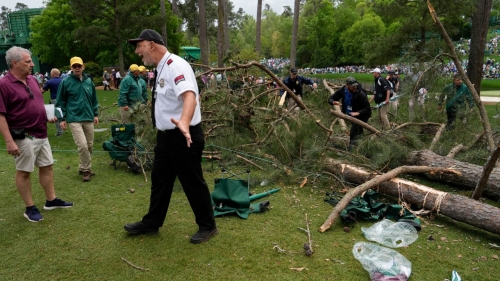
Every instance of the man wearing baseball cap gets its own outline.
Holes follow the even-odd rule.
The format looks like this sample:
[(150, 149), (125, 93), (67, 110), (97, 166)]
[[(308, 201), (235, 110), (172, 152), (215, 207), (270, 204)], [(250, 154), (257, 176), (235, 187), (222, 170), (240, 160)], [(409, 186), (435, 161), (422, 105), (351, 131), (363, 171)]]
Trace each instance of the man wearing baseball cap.
[(145, 66), (141, 65), (140, 67), (139, 65), (139, 78), (138, 80), (141, 87), (143, 102), (145, 104), (149, 104), (148, 97), (148, 92), (147, 88), (148, 82), (148, 71)]
[[(310, 85), (315, 89), (317, 88), (317, 84), (312, 80), (308, 78), (301, 76), (297, 75), (297, 69), (295, 68), (291, 68), (290, 71), (290, 75), (282, 81), (289, 89), (293, 91), (296, 96), (301, 100), (302, 100), (303, 92), (303, 85), (305, 84)], [(288, 102), (288, 109), (291, 109), (294, 105), (295, 107), (295, 101), (287, 96)], [(283, 88), (280, 92), (280, 96), (284, 94)]]
[(381, 76), (381, 69), (377, 67), (371, 71), (373, 73), (375, 84), (375, 92), (370, 100), (370, 104), (374, 99), (376, 104), (386, 103), (378, 108), (378, 113), (380, 121), (381, 121), (383, 130), (387, 130), (390, 129), (390, 125), (389, 120), (387, 114), (388, 110), (388, 106), (390, 102), (391, 88), (388, 82), (385, 78)]
[[(400, 83), (399, 85), (399, 80), (396, 75), (396, 71), (393, 70), (389, 70), (386, 78), (389, 83), (391, 87), (391, 97), (395, 97), (399, 91)], [(391, 107), (397, 110), (398, 105), (398, 101), (397, 99), (391, 102)]]
[(62, 81), (59, 87), (57, 96), (56, 107), (62, 109), (63, 117), (60, 123), (62, 129), (66, 130), (69, 125), (74, 141), (78, 148), (78, 153), (80, 161), (79, 166), (79, 174), (83, 176), (83, 181), (87, 182), (91, 180), (91, 176), (95, 175), (92, 171), (91, 159), (94, 139), (94, 125), (99, 124), (98, 115), (98, 104), (95, 87), (91, 79), (83, 72), (85, 68), (83, 61), (80, 57), (74, 57), (70, 59), (70, 65), (72, 72), (67, 78)]
[[(371, 108), (365, 91), (353, 76), (346, 79), (346, 85), (337, 90), (328, 100), (329, 105), (341, 105), (341, 111), (345, 114), (367, 123), (371, 115)], [(350, 143), (349, 148), (352, 149), (356, 144), (357, 137), (363, 133), (363, 128), (355, 123), (351, 123), (350, 138)], [(342, 102), (338, 103), (340, 99)]]
[(201, 163), (201, 158), (205, 143), (203, 130), (201, 124), (201, 112), (197, 82), (192, 67), (182, 58), (168, 51), (159, 33), (150, 29), (146, 29), (136, 38), (128, 41), (135, 46), (135, 53), (141, 57), (145, 65), (156, 67), (157, 73), (153, 90), (152, 107), (152, 121), (158, 131), (151, 177), (152, 182), (149, 209), (147, 214), (138, 222), (124, 225), (124, 229), (131, 234), (137, 234), (156, 233), (163, 224), (168, 210), (175, 179), (179, 179), (195, 217), (199, 230), (191, 237), (190, 242), (195, 244), (207, 241), (218, 232), (216, 225), (211, 201), (210, 192), (204, 178)]
[(121, 124), (129, 123), (130, 115), (130, 107), (133, 107), (135, 104), (144, 102), (142, 95), (142, 88), (139, 82), (139, 68), (137, 64), (132, 64), (129, 68), (129, 74), (126, 75), (121, 82), (120, 87), (118, 102), (119, 109), (121, 118)]

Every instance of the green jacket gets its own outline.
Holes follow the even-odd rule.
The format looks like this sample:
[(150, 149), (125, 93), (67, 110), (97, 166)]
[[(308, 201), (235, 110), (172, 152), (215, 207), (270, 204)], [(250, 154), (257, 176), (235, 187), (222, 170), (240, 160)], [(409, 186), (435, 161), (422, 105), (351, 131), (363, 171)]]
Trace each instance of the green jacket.
[(456, 111), (460, 108), (465, 108), (466, 101), (468, 103), (470, 108), (474, 107), (474, 102), (473, 97), (466, 85), (463, 82), (460, 87), (456, 88), (453, 82), (444, 88), (443, 92), (440, 97), (438, 104), (440, 107), (443, 103), (445, 95), (447, 96), (446, 107), (446, 111)]
[(139, 83), (139, 78), (135, 77), (133, 73), (129, 73), (128, 75), (123, 78), (120, 84), (120, 91), (118, 101), (118, 105), (121, 107), (128, 106), (130, 107), (135, 105), (136, 103), (140, 103), (144, 102), (142, 95), (142, 89)]
[(139, 75), (139, 79), (138, 79), (142, 89), (142, 97), (145, 103), (147, 103), (148, 99), (147, 83), (144, 77), (145, 76)]
[(95, 86), (90, 78), (84, 73), (82, 80), (72, 74), (66, 78), (62, 80), (58, 89), (56, 104), (56, 107), (60, 107), (63, 114), (62, 121), (65, 121), (69, 123), (74, 122), (93, 122), (94, 117), (98, 116), (98, 107), (99, 107), (96, 94)]

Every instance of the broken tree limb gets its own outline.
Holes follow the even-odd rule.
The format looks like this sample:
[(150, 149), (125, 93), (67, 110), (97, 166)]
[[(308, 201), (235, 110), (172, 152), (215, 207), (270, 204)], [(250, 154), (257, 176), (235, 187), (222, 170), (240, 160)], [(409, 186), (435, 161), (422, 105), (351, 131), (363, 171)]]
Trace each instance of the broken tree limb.
[[(341, 131), (347, 131), (347, 127), (345, 122), (342, 118), (341, 120), (340, 118), (339, 123), (341, 126)], [(342, 113), (341, 109), (339, 105), (334, 105), (333, 108), (334, 106), (334, 111), (340, 113)]]
[(378, 134), (381, 132), (380, 131), (368, 124), (358, 119), (347, 115), (340, 112), (334, 111), (335, 110), (330, 110), (331, 113), (336, 116), (340, 118), (345, 119), (360, 126), (374, 134)]
[(495, 166), (497, 161), (500, 156), (500, 141), (499, 141), (496, 146), (493, 152), (490, 156), (487, 162), (483, 168), (482, 172), (480, 176), (480, 180), (479, 180), (472, 196), (473, 199), (478, 200), (480, 199), (484, 190), (485, 189), (490, 176)]
[[(377, 185), (377, 191), (397, 198), (409, 204), (416, 206), (421, 206), (427, 210), (435, 210), (440, 214), (450, 218), (498, 235), (500, 234), (500, 208), (495, 207), (472, 199), (464, 196), (452, 194), (436, 190), (420, 184), (399, 178), (393, 178)], [(380, 177), (388, 178), (388, 174), (380, 175), (373, 174), (353, 165), (342, 164), (337, 161), (332, 159), (328, 159), (325, 169), (348, 181), (363, 185), (369, 182), (364, 181), (379, 180)], [(444, 172), (446, 169), (439, 168)], [(418, 167), (415, 171), (423, 167)], [(392, 171), (403, 167), (399, 167)]]
[[(331, 172), (337, 173), (339, 169), (344, 173), (347, 168), (358, 174), (362, 180), (364, 177), (365, 179), (372, 178), (365, 182), (364, 182), (355, 188), (350, 190), (335, 207), (327, 219), (320, 228), (321, 233), (328, 230), (336, 219), (339, 218), (340, 214), (354, 198), (369, 189), (372, 189), (385, 182), (393, 179), (400, 174), (409, 173), (416, 173), (433, 172), (437, 173), (450, 172), (454, 170), (435, 167), (421, 166), (401, 166), (381, 175), (371, 174), (359, 168), (345, 164), (341, 164), (333, 159), (329, 159), (329, 163), (327, 164), (326, 169)], [(340, 165), (341, 167), (336, 167), (332, 169), (328, 169), (333, 165)], [(352, 181), (345, 177), (345, 175), (341, 176), (348, 181)], [(357, 179), (354, 183), (360, 183)]]
[[(429, 150), (423, 150), (419, 151), (412, 151), (406, 161), (407, 164), (422, 166), (421, 165), (440, 167), (451, 167), (461, 173), (461, 176), (450, 174), (437, 175), (426, 173), (425, 176), (429, 179), (449, 184), (468, 190), (474, 190), (479, 181), (482, 170), (481, 166), (459, 161), (454, 159), (438, 155)], [(500, 199), (500, 168), (494, 168), (491, 173), (483, 195), (488, 198), (496, 200)]]
[(260, 169), (260, 170), (264, 170), (264, 169), (250, 160), (247, 159), (237, 154), (237, 156), (236, 154), (237, 158), (241, 159), (250, 164)]
[(402, 124), (396, 127), (395, 130), (398, 130), (411, 125), (412, 126), (441, 126), (441, 123), (428, 122), (420, 123), (411, 122), (407, 122), (407, 123)]
[(485, 109), (478, 94), (473, 85), (466, 74), (463, 68), (460, 60), (455, 50), (453, 43), (448, 35), (446, 30), (439, 19), (436, 12), (433, 7), (429, 0), (427, 0), (427, 3), (429, 11), (448, 47), (455, 65), (461, 77), (466, 84), (470, 91), (473, 97), (475, 103), (479, 110), (480, 115), (481, 119), (486, 135), (487, 143), (488, 141), (489, 151), (492, 153), (495, 148), (495, 143), (493, 139), (493, 135), (488, 117)]
[(439, 129), (435, 135), (435, 137), (433, 139), (429, 148), (429, 150), (432, 150), (435, 146), (441, 137), (441, 136), (444, 131), (446, 127), (446, 124), (441, 124), (441, 125)]
[(456, 147), (452, 148), (446, 157), (454, 158), (457, 153), (461, 151), (467, 150), (469, 149), (478, 143), (483, 137), (485, 133), (484, 131), (476, 135), (475, 140), (468, 146), (464, 146), (461, 144), (457, 145)]
[(462, 144), (460, 144), (456, 146), (450, 150), (450, 151), (446, 156), (446, 157), (453, 158), (454, 158), (457, 153), (461, 151), (464, 147)]
[[(325, 87), (329, 92), (332, 96), (334, 94), (335, 90), (331, 88), (328, 82), (324, 78), (323, 83)], [(347, 127), (345, 121), (342, 119), (340, 119), (339, 122), (342, 131), (347, 131)], [(335, 111), (340, 112), (342, 111), (338, 105), (334, 105)]]

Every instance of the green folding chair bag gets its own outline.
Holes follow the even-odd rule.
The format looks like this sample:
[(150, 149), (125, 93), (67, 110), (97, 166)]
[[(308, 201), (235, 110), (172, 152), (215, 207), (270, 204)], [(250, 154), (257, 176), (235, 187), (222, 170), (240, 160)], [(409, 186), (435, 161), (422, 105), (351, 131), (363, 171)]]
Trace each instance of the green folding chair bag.
[(250, 199), (247, 182), (243, 180), (229, 179), (215, 179), (215, 188), (211, 195), (212, 200), (212, 204), (214, 207), (214, 216), (219, 216), (229, 214), (235, 214), (244, 219), (247, 219), (250, 212)]

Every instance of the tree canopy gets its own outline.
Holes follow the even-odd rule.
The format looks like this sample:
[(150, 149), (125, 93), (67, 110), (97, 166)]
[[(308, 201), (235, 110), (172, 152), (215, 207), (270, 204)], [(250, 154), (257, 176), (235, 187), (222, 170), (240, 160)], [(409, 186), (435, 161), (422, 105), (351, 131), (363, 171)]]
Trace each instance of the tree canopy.
[[(355, 64), (380, 65), (397, 61), (410, 48), (429, 54), (444, 49), (439, 33), (430, 16), (425, 0), (301, 0), (299, 10), (300, 14), (297, 43), (296, 66), (301, 67), (322, 67)], [(71, 56), (78, 55), (105, 65), (118, 65), (124, 67), (138, 60), (125, 40), (138, 35), (143, 28), (150, 28), (160, 31), (163, 23), (158, 1), (108, 0), (50, 0), (41, 15), (32, 21), (32, 38), (33, 48), (43, 61), (63, 66)], [(279, 57), (290, 57), (294, 8), (287, 6), (276, 12), (264, 2), (262, 14), (259, 58)], [(169, 49), (177, 54), (181, 45), (200, 46), (198, 0), (185, 0), (177, 4), (178, 14), (174, 15), (171, 5), (167, 2), (167, 33)], [(256, 19), (240, 8), (235, 12), (233, 2), (228, 0), (224, 14), (227, 24), (228, 50), (218, 56), (230, 56), (254, 53), (256, 45)], [(458, 39), (470, 33), (470, 21), (475, 9), (475, 0), (439, 0), (433, 4), (448, 32), (453, 38)], [(211, 63), (217, 62), (218, 23), (217, 0), (204, 0), (206, 20), (206, 34), (203, 43), (207, 42)], [(492, 16), (499, 15), (500, 0), (493, 0)], [(8, 11), (3, 6), (0, 18)]]

